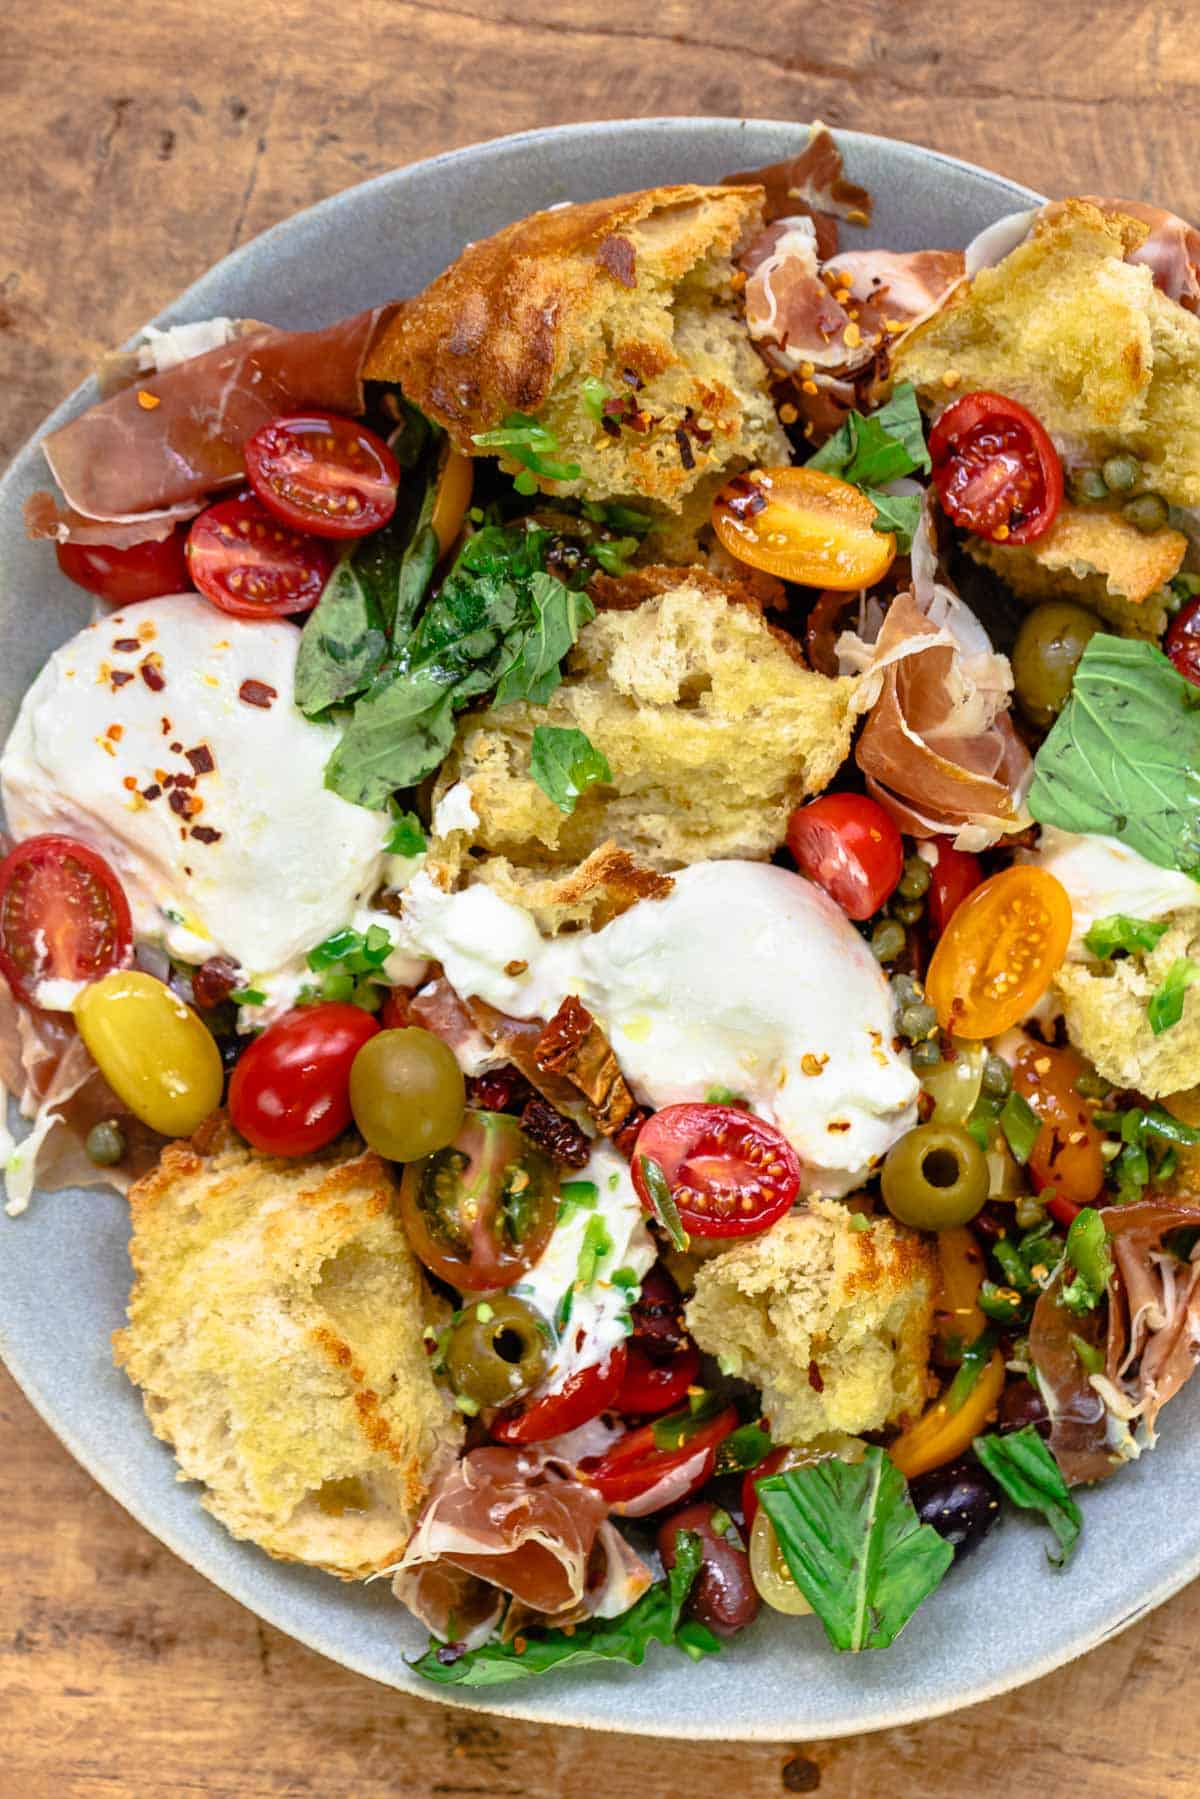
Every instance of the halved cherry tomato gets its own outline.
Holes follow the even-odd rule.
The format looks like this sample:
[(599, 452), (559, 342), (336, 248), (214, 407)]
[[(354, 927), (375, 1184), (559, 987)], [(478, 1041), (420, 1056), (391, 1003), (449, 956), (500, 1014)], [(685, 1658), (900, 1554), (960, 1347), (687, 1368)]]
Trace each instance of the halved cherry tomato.
[(689, 1344), (666, 1360), (654, 1359), (635, 1338), (628, 1346), (626, 1373), (613, 1407), (625, 1416), (643, 1417), (664, 1413), (681, 1404), (697, 1380), (700, 1358), (695, 1344)]
[(986, 880), (958, 906), (936, 947), (925, 980), (926, 998), (935, 1007), (941, 1027), (967, 1039), (990, 1038), (1020, 1022), (1040, 999), (1066, 956), (1072, 925), (1071, 903), (1061, 883), (1047, 871), (1035, 866), (1013, 866)]
[(246, 473), (253, 489), (269, 512), (293, 529), (336, 540), (361, 536), (384, 526), (395, 512), (400, 478), (399, 463), (384, 441), (358, 422), (335, 415), (316, 411), (301, 415), (279, 417), (262, 426), (245, 444)]
[(825, 472), (802, 467), (757, 470), (736, 476), (715, 495), (711, 520), (718, 539), (733, 558), (791, 581), (814, 587), (851, 591), (875, 584), (887, 570), (896, 555), (895, 535), (872, 529), (878, 514), (874, 503), (858, 489)]
[(102, 856), (66, 835), (48, 834), (26, 839), (0, 861), (0, 971), (19, 998), (36, 1005), (36, 990), (42, 981), (92, 982), (129, 963), (132, 951), (132, 924), (129, 904), (118, 877)]
[(118, 606), (190, 590), (192, 583), (185, 555), (186, 534), (176, 528), (166, 539), (146, 541), (124, 547), (75, 543), (58, 544), (55, 551), (61, 571), (76, 584)]
[(229, 1087), (229, 1106), (233, 1125), (253, 1146), (266, 1153), (286, 1157), (306, 1156), (333, 1141), (351, 1122), (349, 1083), (351, 1066), (361, 1046), (380, 1029), (373, 1016), (349, 1003), (332, 1002), (300, 1007), (281, 1016), (247, 1046), (234, 1070)]
[(1200, 685), (1200, 596), (1183, 608), (1171, 623), (1164, 642), (1165, 651), (1178, 673), (1193, 684)]
[(461, 1291), (477, 1293), (513, 1285), (540, 1258), (553, 1231), (557, 1215), (558, 1176), (554, 1163), (522, 1131), (512, 1115), (474, 1110), (467, 1113), (454, 1143), (406, 1166), (401, 1186), (400, 1213), (412, 1248), (426, 1267)]
[(278, 521), (252, 496), (242, 495), (211, 506), (194, 521), (187, 542), (187, 561), (191, 579), (200, 592), (221, 610), (237, 616), (264, 619), (309, 611), (319, 599), (333, 566), (333, 551), (316, 538), (296, 531)]
[(671, 1436), (672, 1419), (660, 1419), (626, 1433), (601, 1457), (585, 1458), (579, 1465), (579, 1473), (618, 1513), (636, 1517), (678, 1503), (700, 1489), (712, 1476), (720, 1443), (737, 1427), (738, 1411), (731, 1405), (709, 1420), (698, 1425), (687, 1413), (678, 1414), (679, 1436), (678, 1446), (660, 1447), (660, 1441)]
[(644, 1207), (653, 1210), (643, 1164), (647, 1158), (660, 1166), (686, 1231), (698, 1237), (715, 1238), (760, 1234), (791, 1208), (799, 1189), (802, 1167), (794, 1149), (780, 1131), (762, 1118), (730, 1106), (692, 1103), (669, 1106), (651, 1115), (638, 1134), (632, 1159), (632, 1180)]
[(801, 873), (824, 889), (852, 920), (863, 921), (877, 911), (897, 886), (903, 872), (904, 854), (900, 832), (881, 804), (863, 794), (828, 793), (793, 811), (787, 826), (787, 845)]
[(450, 447), (448, 439), (443, 447), (437, 471), (435, 499), (430, 524), (438, 540), (441, 555), (445, 555), (456, 541), (472, 497), (475, 460)]
[(978, 391), (965, 395), (942, 411), (929, 436), (932, 476), (944, 511), (957, 525), (987, 540), (1024, 544), (1044, 535), (1056, 518), (1063, 498), (1063, 472), (1058, 452), (1037, 418), (1015, 400), (991, 391)]
[(1013, 1063), (1013, 1084), (1043, 1122), (1027, 1163), (1036, 1190), (1053, 1187), (1055, 1196), (1077, 1208), (1093, 1203), (1104, 1185), (1105, 1165), (1101, 1152), (1103, 1137), (1075, 1086), (1087, 1065), (1072, 1047), (1058, 1049), (1032, 1043), (1020, 1048)]
[(565, 1434), (589, 1422), (603, 1412), (615, 1408), (627, 1365), (627, 1346), (623, 1343), (615, 1346), (603, 1362), (586, 1366), (570, 1376), (557, 1391), (531, 1400), (521, 1408), (500, 1413), (490, 1424), (491, 1435), (499, 1441), (512, 1444), (539, 1442)]
[(940, 937), (960, 904), (982, 881), (982, 868), (976, 855), (957, 850), (947, 839), (938, 838), (936, 849), (936, 861), (932, 870), (927, 909), (927, 915), (934, 940)]

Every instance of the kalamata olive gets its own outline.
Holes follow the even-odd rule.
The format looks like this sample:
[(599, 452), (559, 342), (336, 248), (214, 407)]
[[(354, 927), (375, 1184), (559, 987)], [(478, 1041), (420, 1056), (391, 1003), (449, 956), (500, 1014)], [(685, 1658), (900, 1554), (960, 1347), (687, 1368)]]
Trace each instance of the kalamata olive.
[(971, 1552), (997, 1522), (1000, 1514), (1000, 1494), (998, 1486), (974, 1458), (966, 1457), (920, 1475), (910, 1482), (910, 1497), (922, 1522), (930, 1524), (953, 1547), (956, 1561)]
[(1006, 1385), (999, 1404), (998, 1429), (1002, 1432), (1020, 1429), (1030, 1424), (1039, 1426), (1048, 1425), (1048, 1415), (1044, 1400), (1032, 1383), (1025, 1379), (1009, 1380)]
[[(739, 1545), (729, 1516), (709, 1501), (698, 1501), (688, 1505), (666, 1518), (658, 1528), (656, 1546), (667, 1570), (675, 1563), (677, 1532), (690, 1530), (700, 1537), (703, 1561), (688, 1600), (687, 1611), (720, 1636), (731, 1636), (754, 1621), (760, 1608), (759, 1596), (751, 1578), (747, 1553)], [(714, 1521), (725, 1526), (723, 1532), (715, 1527)]]
[(1092, 635), (1102, 627), (1098, 616), (1071, 602), (1055, 601), (1036, 606), (1023, 618), (1011, 656), (1016, 697), (1023, 712), (1035, 726), (1048, 730), (1067, 700), (1077, 665)]

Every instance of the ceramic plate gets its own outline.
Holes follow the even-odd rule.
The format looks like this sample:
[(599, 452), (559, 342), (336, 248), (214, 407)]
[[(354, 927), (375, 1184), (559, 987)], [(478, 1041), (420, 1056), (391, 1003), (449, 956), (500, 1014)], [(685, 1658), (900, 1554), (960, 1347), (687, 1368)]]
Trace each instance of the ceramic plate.
[[(424, 1647), (424, 1636), (379, 1583), (365, 1589), (275, 1561), (232, 1538), (200, 1508), (196, 1487), (176, 1483), (172, 1454), (150, 1434), (137, 1393), (110, 1362), (109, 1334), (121, 1324), (130, 1281), (125, 1203), (113, 1194), (40, 1195), (20, 1220), (0, 1219), (0, 1349), (17, 1382), (74, 1456), (146, 1527), (194, 1567), (269, 1622), (343, 1665), (396, 1687), (506, 1715), (695, 1739), (826, 1737), (912, 1721), (982, 1699), (1048, 1671), (1121, 1628), (1200, 1572), (1200, 1524), (1194, 1502), (1194, 1453), (1200, 1441), (1199, 1391), (1171, 1407), (1164, 1441), (1157, 1453), (1085, 1499), (1086, 1533), (1067, 1573), (1047, 1567), (1044, 1529), (1011, 1517), (931, 1599), (889, 1651), (836, 1657), (816, 1621), (764, 1617), (748, 1635), (700, 1665), (658, 1649), (642, 1669), (600, 1668), (464, 1695), (415, 1680), (404, 1660)], [(289, 327), (312, 327), (418, 288), (454, 258), (463, 245), (538, 207), (674, 181), (707, 180), (784, 157), (805, 143), (804, 126), (753, 120), (670, 119), (593, 124), (526, 133), (387, 174), (284, 222), (217, 265), (154, 322), (164, 325), (220, 314), (264, 318)], [(850, 132), (839, 134), (850, 177), (870, 188), (876, 206), (871, 232), (845, 231), (844, 243), (906, 248), (964, 245), (980, 227), (1037, 197), (997, 176), (920, 148)], [(51, 650), (87, 620), (87, 598), (59, 576), (46, 544), (28, 545), (20, 522), (23, 499), (47, 479), (34, 441), (17, 458), (0, 487), (0, 735), (8, 733), (22, 694)], [(82, 386), (45, 425), (50, 429), (94, 400), (93, 386)]]

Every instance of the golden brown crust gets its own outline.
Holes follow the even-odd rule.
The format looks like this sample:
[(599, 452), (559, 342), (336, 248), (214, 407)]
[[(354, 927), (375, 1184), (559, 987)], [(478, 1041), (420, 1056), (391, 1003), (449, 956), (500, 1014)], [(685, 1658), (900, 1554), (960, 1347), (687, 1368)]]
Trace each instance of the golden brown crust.
[(784, 584), (771, 575), (748, 567), (725, 577), (698, 565), (682, 570), (678, 565), (648, 564), (618, 577), (599, 571), (590, 580), (587, 591), (597, 608), (603, 610), (632, 610), (651, 599), (678, 587), (685, 578), (701, 592), (712, 594), (734, 603), (750, 605), (761, 611), (765, 609), (782, 610), (787, 604)]

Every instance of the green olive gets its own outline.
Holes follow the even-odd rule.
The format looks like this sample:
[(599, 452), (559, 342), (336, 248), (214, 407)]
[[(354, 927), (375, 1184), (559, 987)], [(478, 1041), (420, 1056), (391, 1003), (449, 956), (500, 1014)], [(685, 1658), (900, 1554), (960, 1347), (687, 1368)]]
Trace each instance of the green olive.
[(451, 1330), (445, 1349), (445, 1367), (455, 1393), (483, 1407), (503, 1406), (519, 1398), (537, 1386), (545, 1374), (549, 1351), (546, 1328), (531, 1308), (512, 1294), (501, 1293), (469, 1303)]
[(1054, 601), (1036, 606), (1022, 619), (1011, 658), (1017, 701), (1032, 724), (1048, 730), (1067, 700), (1076, 668), (1091, 637), (1102, 627), (1096, 614), (1067, 601)]
[(1125, 502), (1121, 509), (1123, 517), (1139, 531), (1149, 535), (1167, 526), (1169, 515), (1167, 502), (1156, 492), (1146, 492), (1135, 496)]
[(465, 1108), (465, 1082), (451, 1049), (433, 1033), (417, 1027), (383, 1030), (368, 1040), (356, 1055), (350, 1074), (350, 1102), (356, 1125), (368, 1144), (380, 1154), (394, 1161), (411, 1162), (436, 1152), (452, 1142), (461, 1126)]
[(1122, 453), (1117, 453), (1106, 459), (1102, 466), (1101, 472), (1107, 488), (1114, 492), (1130, 492), (1137, 484), (1142, 475), (1141, 465), (1135, 457)]
[(891, 1149), (883, 1165), (882, 1197), (895, 1219), (916, 1229), (939, 1230), (964, 1225), (977, 1215), (988, 1198), (989, 1172), (985, 1154), (964, 1128), (950, 1124), (930, 1123), (914, 1127)]

